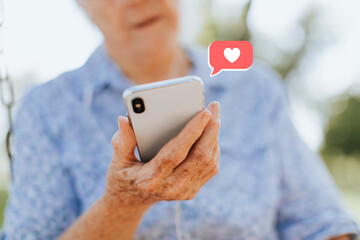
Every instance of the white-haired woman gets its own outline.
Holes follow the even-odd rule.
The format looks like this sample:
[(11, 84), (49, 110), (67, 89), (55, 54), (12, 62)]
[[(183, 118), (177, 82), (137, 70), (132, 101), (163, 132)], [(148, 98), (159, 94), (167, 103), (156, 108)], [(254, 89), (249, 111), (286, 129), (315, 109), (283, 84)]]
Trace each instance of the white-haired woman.
[[(358, 234), (358, 228), (344, 210), (335, 187), (321, 160), (308, 150), (297, 134), (289, 118), (283, 87), (275, 74), (256, 63), (248, 72), (227, 72), (210, 79), (206, 49), (184, 46), (178, 42), (178, 0), (77, 0), (104, 35), (104, 42), (81, 68), (64, 74), (31, 90), (24, 96), (19, 108), (14, 127), (14, 179), (7, 207), (2, 239), (133, 239), (171, 239), (184, 237), (194, 239), (348, 239)], [(193, 118), (177, 137), (164, 146), (153, 160), (146, 164), (139, 162), (134, 154), (136, 144), (133, 132), (126, 118), (126, 109), (121, 97), (122, 91), (129, 86), (183, 76), (190, 74), (199, 75), (205, 82), (206, 101), (217, 101), (209, 104), (207, 109)], [(180, 201), (181, 215), (175, 208), (175, 200)], [(221, 131), (219, 101), (221, 104)]]

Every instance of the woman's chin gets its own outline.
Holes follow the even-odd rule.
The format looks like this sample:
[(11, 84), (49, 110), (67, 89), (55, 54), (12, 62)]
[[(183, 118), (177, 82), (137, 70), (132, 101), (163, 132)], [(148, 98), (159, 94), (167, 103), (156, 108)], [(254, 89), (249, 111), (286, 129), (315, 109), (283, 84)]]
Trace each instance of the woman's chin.
[(134, 41), (135, 45), (132, 46), (138, 51), (144, 53), (155, 53), (162, 50), (174, 48), (176, 45), (176, 36), (174, 36), (170, 34), (158, 33), (160, 34), (149, 35), (138, 41)]

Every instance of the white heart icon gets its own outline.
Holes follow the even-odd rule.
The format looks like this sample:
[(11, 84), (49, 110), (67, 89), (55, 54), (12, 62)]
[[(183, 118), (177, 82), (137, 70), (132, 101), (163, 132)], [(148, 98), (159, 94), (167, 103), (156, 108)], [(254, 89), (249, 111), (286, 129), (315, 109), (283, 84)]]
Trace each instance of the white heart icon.
[(224, 55), (227, 60), (232, 63), (235, 63), (233, 62), (237, 61), (240, 56), (241, 52), (240, 53), (240, 49), (236, 48), (232, 49), (230, 48), (226, 48), (224, 51)]

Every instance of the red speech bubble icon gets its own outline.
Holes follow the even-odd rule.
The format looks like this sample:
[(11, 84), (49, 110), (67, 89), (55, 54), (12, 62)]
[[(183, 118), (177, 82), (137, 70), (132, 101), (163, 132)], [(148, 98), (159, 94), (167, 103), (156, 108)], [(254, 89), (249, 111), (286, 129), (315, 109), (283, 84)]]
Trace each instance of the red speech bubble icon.
[(212, 70), (211, 77), (215, 76), (224, 70), (231, 71), (243, 71), (247, 70), (252, 66), (253, 60), (253, 49), (251, 43), (247, 41), (215, 41), (209, 46), (208, 53), (208, 62), (209, 66)]

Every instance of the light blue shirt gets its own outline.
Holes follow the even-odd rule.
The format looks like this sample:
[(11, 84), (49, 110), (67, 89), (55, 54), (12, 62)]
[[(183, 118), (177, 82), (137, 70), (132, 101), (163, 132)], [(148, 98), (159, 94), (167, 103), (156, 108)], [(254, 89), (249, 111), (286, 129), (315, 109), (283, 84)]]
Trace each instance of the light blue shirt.
[[(343, 208), (338, 192), (321, 159), (310, 151), (298, 135), (290, 119), (284, 87), (276, 74), (257, 63), (247, 72), (224, 72), (213, 78), (209, 77), (211, 71), (208, 66), (206, 49), (198, 47), (185, 47), (193, 66), (189, 74), (200, 76), (204, 82), (206, 103), (217, 99), (221, 104), (221, 120), (220, 141), (221, 153), (219, 173), (204, 186), (193, 200), (181, 202), (182, 211), (180, 225), (184, 234), (191, 235), (193, 239), (306, 239), (310, 240), (323, 239), (346, 233), (358, 233), (358, 228)], [(127, 113), (122, 97), (123, 90), (132, 85), (109, 58), (102, 44), (81, 68), (64, 74), (31, 90), (22, 98), (14, 126), (13, 159), (14, 178), (6, 211), (2, 239), (55, 239), (66, 229), (104, 193), (107, 169), (112, 158), (111, 138), (117, 130), (117, 117)], [(175, 239), (175, 202), (162, 201), (153, 205), (145, 215), (137, 231), (137, 239)]]

